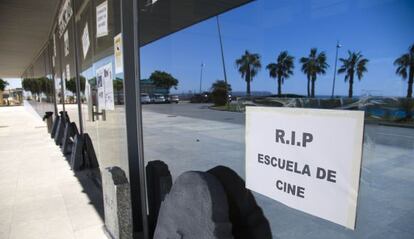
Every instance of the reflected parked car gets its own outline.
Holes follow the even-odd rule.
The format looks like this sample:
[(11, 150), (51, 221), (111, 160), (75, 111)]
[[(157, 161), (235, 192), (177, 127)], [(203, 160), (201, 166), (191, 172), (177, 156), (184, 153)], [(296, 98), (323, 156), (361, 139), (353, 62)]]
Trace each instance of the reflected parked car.
[(179, 96), (177, 95), (169, 95), (167, 96), (166, 97), (166, 102), (171, 103), (177, 103), (178, 105), (179, 101)]
[(165, 99), (164, 95), (160, 94), (154, 94), (152, 98), (152, 102), (155, 103), (166, 103), (166, 99)]
[(151, 99), (149, 95), (150, 94), (145, 93), (141, 93), (141, 103), (143, 104), (147, 104), (151, 103)]
[(193, 103), (211, 103), (212, 101), (211, 93), (209, 92), (204, 92), (201, 94), (195, 94), (195, 95), (191, 97), (190, 102)]

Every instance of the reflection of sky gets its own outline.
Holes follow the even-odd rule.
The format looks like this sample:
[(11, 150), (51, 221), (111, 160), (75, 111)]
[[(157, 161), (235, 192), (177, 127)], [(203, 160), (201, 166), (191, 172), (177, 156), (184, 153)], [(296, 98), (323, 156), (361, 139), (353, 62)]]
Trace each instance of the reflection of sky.
[[(414, 1), (410, 0), (264, 0), (260, 0), (226, 13), (220, 16), (228, 79), (235, 91), (245, 91), (245, 84), (238, 73), (234, 62), (246, 49), (261, 54), (263, 68), (253, 82), (251, 87), (255, 91), (261, 90), (276, 92), (276, 81), (269, 79), (268, 73), (264, 68), (269, 62), (274, 61), (278, 53), (283, 50), (288, 50), (296, 59), (295, 75), (286, 81), (283, 87), (283, 92), (306, 94), (306, 77), (301, 73), (298, 58), (307, 55), (311, 46), (327, 52), (329, 68), (326, 75), (319, 78), (317, 82), (316, 93), (320, 95), (330, 95), (332, 84), (336, 40), (340, 40), (343, 46), (340, 50), (339, 57), (346, 57), (346, 50), (359, 50), (370, 60), (368, 71), (362, 81), (354, 83), (354, 91), (357, 95), (368, 93), (383, 95), (405, 96), (407, 84), (394, 74), (395, 68), (392, 64), (395, 58), (406, 52), (409, 45), (414, 43)], [(207, 89), (213, 81), (224, 78), (222, 68), (216, 19), (213, 18), (144, 47), (141, 52), (142, 78), (146, 78), (155, 70), (166, 70), (180, 80), (178, 92), (198, 91), (199, 85), (201, 63), (205, 63), (203, 78), (203, 89)], [(345, 96), (348, 90), (343, 75), (338, 75), (336, 93)]]
[(90, 79), (94, 77), (95, 75), (93, 67), (91, 67), (81, 73), (82, 76), (86, 78), (84, 79)]
[(21, 80), (20, 78), (4, 78), (3, 80), (8, 82), (10, 84), (5, 88), (8, 89), (20, 88), (22, 87)]

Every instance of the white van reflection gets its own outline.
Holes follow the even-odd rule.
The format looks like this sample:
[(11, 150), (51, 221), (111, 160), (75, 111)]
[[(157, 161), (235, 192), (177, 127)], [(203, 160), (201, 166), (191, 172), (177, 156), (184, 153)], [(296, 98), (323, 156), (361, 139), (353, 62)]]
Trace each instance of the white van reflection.
[(143, 104), (147, 104), (151, 103), (151, 99), (149, 95), (150, 94), (145, 93), (141, 93), (141, 103)]
[(153, 103), (166, 103), (166, 99), (165, 99), (164, 95), (160, 94), (154, 94), (151, 100), (152, 100)]

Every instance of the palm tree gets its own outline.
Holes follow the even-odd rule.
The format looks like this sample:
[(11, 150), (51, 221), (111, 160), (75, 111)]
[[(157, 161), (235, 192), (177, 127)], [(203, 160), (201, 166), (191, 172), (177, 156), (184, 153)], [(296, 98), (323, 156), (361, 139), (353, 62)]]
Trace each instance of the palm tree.
[(366, 66), (369, 61), (368, 59), (364, 58), (361, 52), (352, 52), (348, 50), (348, 57), (347, 59), (343, 58), (338, 59), (342, 62), (342, 66), (338, 69), (338, 74), (346, 73), (345, 74), (345, 82), (349, 80), (349, 92), (348, 97), (351, 98), (353, 97), (353, 86), (355, 73), (356, 73), (359, 80), (361, 80), (363, 76), (363, 74), (368, 71), (367, 70)]
[(294, 63), (294, 57), (289, 55), (287, 51), (283, 51), (278, 55), (276, 63), (271, 63), (267, 65), (266, 69), (269, 70), (269, 76), (272, 78), (277, 78), (278, 88), (278, 95), (281, 96), (281, 86), (284, 82), (284, 80), (288, 78), (292, 75), (293, 75)]
[(302, 68), (301, 69), (304, 74), (306, 74), (307, 78), (307, 96), (310, 97), (311, 95), (310, 88), (310, 84), (311, 80), (314, 70), (314, 61), (311, 60), (309, 56), (309, 58), (305, 57), (301, 57), (303, 58), (300, 58), (300, 63), (302, 64)]
[[(308, 57), (304, 57), (300, 58), (300, 62), (302, 65), (302, 72), (306, 74), (307, 78), (307, 90), (308, 96), (315, 97), (315, 83), (317, 79), (317, 75), (322, 75), (326, 73), (326, 69), (330, 66), (326, 63), (327, 59), (326, 55), (323, 51), (318, 54), (317, 49), (318, 48), (312, 48)], [(311, 87), (310, 83), (312, 83)]]
[(397, 66), (396, 73), (396, 74), (401, 76), (404, 80), (408, 78), (407, 98), (412, 98), (413, 85), (414, 77), (414, 44), (409, 47), (408, 52), (409, 53), (404, 54), (398, 58), (394, 61), (394, 65)]
[(236, 60), (236, 65), (238, 68), (238, 70), (242, 77), (244, 77), (246, 82), (247, 86), (246, 92), (247, 96), (250, 96), (250, 83), (257, 74), (258, 72), (261, 68), (260, 55), (255, 53), (250, 53), (250, 52), (246, 50), (244, 54), (240, 58)]

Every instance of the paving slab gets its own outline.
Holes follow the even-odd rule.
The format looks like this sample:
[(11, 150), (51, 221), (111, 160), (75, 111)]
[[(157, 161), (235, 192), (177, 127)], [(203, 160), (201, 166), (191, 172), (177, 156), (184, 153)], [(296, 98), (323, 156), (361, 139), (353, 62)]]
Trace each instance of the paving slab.
[(75, 175), (59, 148), (47, 132), (46, 125), (36, 113), (28, 105), (13, 107), (0, 107), (0, 239), (55, 239), (106, 238), (103, 228), (104, 223), (101, 215), (94, 200), (100, 196), (98, 188), (94, 189), (93, 183), (89, 183), (87, 179)]

